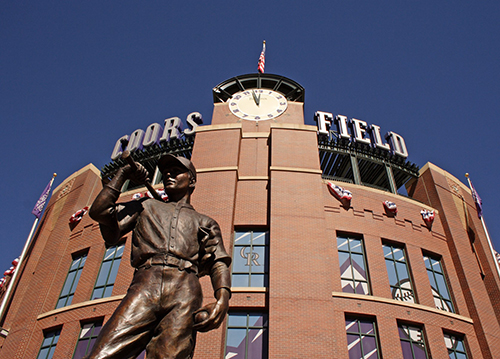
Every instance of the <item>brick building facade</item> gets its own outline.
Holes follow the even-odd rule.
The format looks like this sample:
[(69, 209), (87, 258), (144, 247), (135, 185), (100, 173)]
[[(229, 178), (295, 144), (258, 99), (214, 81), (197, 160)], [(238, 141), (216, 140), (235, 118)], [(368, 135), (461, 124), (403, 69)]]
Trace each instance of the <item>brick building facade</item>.
[[(227, 81), (214, 90), (214, 108), (211, 125), (197, 127), (191, 158), (198, 170), (198, 179), (192, 202), (197, 211), (207, 214), (220, 223), (226, 249), (233, 255), (233, 293), (228, 319), (220, 329), (198, 335), (195, 358), (439, 358), (496, 358), (500, 350), (500, 280), (469, 189), (452, 175), (428, 162), (406, 185), (408, 197), (354, 181), (348, 183), (327, 179), (318, 154), (317, 127), (304, 124), (302, 88), (290, 79), (255, 74), (244, 81)], [(101, 188), (101, 172), (90, 164), (63, 181), (54, 191), (38, 229), (2, 327), (9, 332), (0, 338), (0, 358), (80, 358), (126, 292), (133, 273), (129, 263), (131, 234), (122, 239), (124, 246), (106, 248), (96, 223), (86, 216), (77, 224), (69, 224), (68, 218), (79, 209), (90, 205)], [(249, 88), (269, 89), (288, 96), (287, 108), (281, 115), (269, 120), (242, 120), (231, 111), (231, 95)], [(353, 193), (349, 202), (338, 200), (327, 187), (328, 182), (339, 185)], [(202, 278), (205, 302), (214, 300), (209, 279)], [(421, 209), (434, 211), (435, 219), (430, 227), (422, 220)], [(122, 193), (121, 200), (126, 201), (145, 189), (138, 188)], [(395, 215), (383, 207), (384, 200), (396, 203), (398, 210)]]

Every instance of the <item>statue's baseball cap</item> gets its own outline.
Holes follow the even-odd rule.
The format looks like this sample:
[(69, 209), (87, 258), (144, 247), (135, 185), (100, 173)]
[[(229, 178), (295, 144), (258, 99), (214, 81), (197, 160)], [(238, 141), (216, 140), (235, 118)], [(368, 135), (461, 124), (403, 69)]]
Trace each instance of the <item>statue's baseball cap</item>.
[(165, 169), (174, 166), (178, 166), (186, 168), (191, 174), (196, 181), (196, 170), (193, 164), (190, 160), (186, 158), (181, 156), (177, 157), (171, 154), (166, 154), (161, 157), (158, 161), (158, 166), (159, 170), (163, 173)]

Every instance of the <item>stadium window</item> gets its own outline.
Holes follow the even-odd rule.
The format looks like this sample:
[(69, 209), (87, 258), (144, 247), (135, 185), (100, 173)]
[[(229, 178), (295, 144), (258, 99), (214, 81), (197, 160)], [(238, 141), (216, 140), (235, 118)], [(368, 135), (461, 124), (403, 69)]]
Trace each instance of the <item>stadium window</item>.
[(37, 357), (36, 359), (52, 359), (58, 340), (60, 335), (61, 329), (55, 329), (57, 330), (52, 330), (45, 333), (44, 334), (44, 339), (43, 341)]
[(403, 355), (402, 359), (427, 359), (428, 357), (427, 350), (425, 344), (424, 332), (422, 328), (414, 325), (398, 324), (399, 333), (400, 341), (402, 349)]
[(226, 341), (225, 359), (264, 359), (268, 358), (268, 317), (266, 313), (242, 312), (234, 312), (228, 314), (228, 321)]
[(427, 271), (436, 308), (446, 311), (451, 312), (455, 312), (451, 298), (445, 275), (440, 260), (424, 255), (423, 257), (424, 261)]
[(349, 235), (338, 235), (337, 240), (337, 244), (341, 277), (342, 292), (361, 294), (370, 294), (368, 274), (363, 243), (363, 239), (359, 237), (356, 238)]
[(73, 259), (65, 281), (57, 302), (56, 309), (70, 305), (77, 287), (82, 271), (87, 257), (87, 253), (83, 253), (85, 254), (73, 255)]
[(125, 245), (123, 243), (115, 246), (110, 247), (106, 250), (92, 295), (91, 300), (102, 298), (110, 297), (111, 296), (115, 281), (123, 253)]
[(382, 357), (380, 353), (375, 320), (365, 318), (361, 319), (353, 317), (347, 316), (345, 324), (346, 326), (347, 344), (350, 359), (354, 359), (367, 358), (374, 359)]
[(408, 265), (404, 248), (387, 243), (383, 243), (384, 256), (387, 269), (392, 296), (393, 299), (408, 302), (415, 303), (415, 296), (411, 279), (409, 273)]
[(269, 231), (257, 231), (250, 230), (246, 231), (235, 231), (232, 270), (232, 287), (268, 287), (268, 257), (269, 235)]
[(102, 327), (103, 322), (102, 319), (95, 322), (88, 323), (82, 324), (82, 325), (78, 341), (74, 352), (73, 359), (82, 359), (85, 355), (89, 354)]
[(453, 334), (444, 333), (444, 339), (446, 347), (448, 351), (449, 357), (451, 359), (466, 359), (468, 358), (466, 349), (464, 343), (464, 339)]

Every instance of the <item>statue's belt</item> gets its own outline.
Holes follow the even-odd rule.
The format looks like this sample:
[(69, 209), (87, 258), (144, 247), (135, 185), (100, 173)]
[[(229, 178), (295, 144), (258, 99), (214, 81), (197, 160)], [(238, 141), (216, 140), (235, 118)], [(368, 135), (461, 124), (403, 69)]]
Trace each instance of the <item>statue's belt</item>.
[(198, 273), (198, 269), (197, 265), (187, 260), (175, 256), (172, 254), (169, 253), (157, 255), (153, 257), (148, 258), (143, 264), (137, 267), (137, 269), (145, 268), (149, 268), (152, 266), (164, 266), (175, 267), (181, 270), (185, 270), (193, 272), (196, 274)]

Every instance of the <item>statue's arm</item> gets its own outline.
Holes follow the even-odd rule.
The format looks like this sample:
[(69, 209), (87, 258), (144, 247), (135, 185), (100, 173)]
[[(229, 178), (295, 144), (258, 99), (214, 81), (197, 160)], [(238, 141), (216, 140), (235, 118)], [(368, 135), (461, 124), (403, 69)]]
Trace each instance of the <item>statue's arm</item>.
[(204, 242), (206, 252), (209, 257), (208, 263), (211, 263), (209, 272), (216, 302), (208, 304), (196, 312), (195, 317), (195, 324), (194, 328), (199, 331), (205, 332), (219, 327), (225, 318), (229, 308), (229, 300), (231, 296), (231, 274), (229, 268), (231, 261), (230, 256), (226, 253), (220, 233), (220, 227), (215, 223), (210, 229), (208, 239)]
[(147, 170), (143, 167), (139, 165), (139, 169), (135, 173), (128, 165), (119, 169), (111, 181), (105, 185), (94, 201), (89, 211), (89, 216), (99, 223), (102, 236), (106, 243), (113, 245), (117, 243), (123, 235), (131, 231), (140, 212), (138, 210), (130, 212), (130, 209), (116, 203), (120, 195), (120, 190), (126, 180), (131, 179), (138, 183), (143, 183), (147, 177)]
[(230, 285), (230, 274), (229, 269), (226, 263), (222, 261), (216, 261), (212, 267), (210, 275), (216, 301), (216, 302), (204, 306), (195, 313), (195, 322), (194, 329), (203, 332), (218, 328), (224, 320), (229, 309), (229, 300), (231, 296)]

